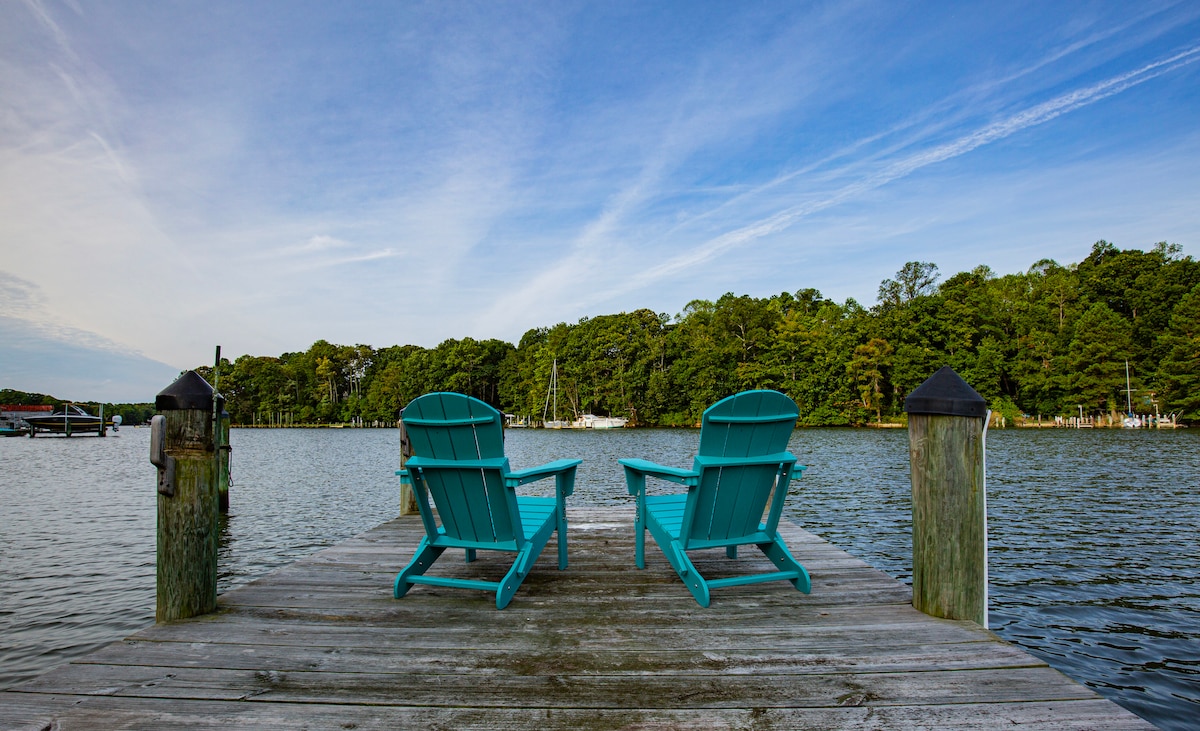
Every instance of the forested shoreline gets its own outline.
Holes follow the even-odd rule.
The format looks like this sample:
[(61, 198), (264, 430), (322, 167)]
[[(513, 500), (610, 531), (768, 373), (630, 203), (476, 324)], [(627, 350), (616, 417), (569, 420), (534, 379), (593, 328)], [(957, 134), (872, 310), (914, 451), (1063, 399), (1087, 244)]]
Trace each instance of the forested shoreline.
[[(851, 299), (839, 304), (811, 288), (764, 298), (728, 293), (715, 301), (693, 300), (675, 317), (643, 309), (528, 330), (516, 345), (499, 340), (449, 339), (432, 349), (407, 344), (381, 348), (316, 341), (307, 351), (274, 356), (244, 356), (221, 362), (220, 385), (234, 424), (393, 423), (405, 403), (427, 391), (456, 391), (477, 397), (508, 413), (540, 421), (545, 411), (552, 368), (557, 367), (559, 419), (589, 413), (627, 417), (640, 426), (693, 426), (706, 406), (738, 390), (769, 387), (790, 395), (800, 407), (802, 425), (859, 425), (900, 419), (905, 397), (938, 368), (949, 364), (1010, 422), (1023, 414), (1047, 417), (1125, 412), (1127, 361), (1134, 412), (1175, 414), (1183, 421), (1200, 421), (1200, 264), (1174, 244), (1159, 243), (1148, 251), (1125, 249), (1100, 240), (1083, 261), (1066, 267), (1051, 260), (1038, 261), (1023, 273), (996, 276), (986, 265), (942, 279), (934, 263), (910, 262), (879, 286), (877, 304), (868, 308)], [(196, 369), (211, 380), (211, 365)]]

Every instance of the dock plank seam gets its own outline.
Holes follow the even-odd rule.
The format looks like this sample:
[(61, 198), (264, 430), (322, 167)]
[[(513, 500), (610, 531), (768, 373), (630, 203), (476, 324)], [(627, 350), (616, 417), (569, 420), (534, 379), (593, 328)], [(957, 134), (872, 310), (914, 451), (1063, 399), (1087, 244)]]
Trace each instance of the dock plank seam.
[[(801, 595), (784, 582), (719, 590), (708, 610), (697, 607), (665, 561), (649, 560), (646, 571), (633, 570), (632, 512), (623, 508), (569, 509), (571, 565), (561, 573), (552, 561), (540, 560), (509, 607), (500, 613), (486, 599), (464, 590), (417, 587), (400, 601), (390, 597), (390, 580), (411, 554), (424, 530), (416, 517), (398, 518), (222, 595), (216, 615), (153, 626), (0, 694), (0, 729), (55, 723), (57, 728), (175, 728), (255, 724), (262, 727), (371, 728), (437, 724), (457, 728), (767, 728), (1007, 728), (1016, 723), (1034, 729), (1154, 728), (1139, 718), (976, 624), (926, 617), (901, 600), (907, 587), (794, 524), (779, 527), (800, 563), (812, 558), (813, 595)], [(721, 554), (697, 558), (730, 574), (762, 572), (764, 560), (747, 553), (732, 563)], [(495, 570), (483, 553), (474, 564), (444, 562), (440, 570), (471, 577)], [(623, 586), (613, 591), (600, 579), (621, 571)]]

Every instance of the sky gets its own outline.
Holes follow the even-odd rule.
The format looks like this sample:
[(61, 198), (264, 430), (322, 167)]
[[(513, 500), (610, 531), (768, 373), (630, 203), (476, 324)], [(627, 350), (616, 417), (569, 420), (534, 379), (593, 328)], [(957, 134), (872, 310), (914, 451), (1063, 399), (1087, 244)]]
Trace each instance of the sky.
[(674, 316), (693, 300), (817, 289), (828, 298), (874, 305), (879, 284), (909, 261), (933, 261), (944, 277), (985, 264), (999, 275), (1023, 271), (1042, 258), (1076, 264), (1097, 240), (1144, 250), (1164, 240), (1200, 256), (1200, 2), (1176, 2), (603, 2), (127, 2), (123, 0), (10, 0), (0, 5), (0, 386), (82, 400), (149, 401), (184, 369), (212, 363), (215, 345), (228, 357), (303, 351), (319, 338), (340, 344), (433, 346), (452, 337), (516, 341), (531, 328), (645, 308)]

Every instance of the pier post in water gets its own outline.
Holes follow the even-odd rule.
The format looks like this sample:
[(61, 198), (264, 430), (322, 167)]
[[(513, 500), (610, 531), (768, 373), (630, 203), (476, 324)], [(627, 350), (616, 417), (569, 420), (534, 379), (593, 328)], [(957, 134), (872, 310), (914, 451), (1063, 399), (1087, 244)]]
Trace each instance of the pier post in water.
[[(401, 483), (400, 488), (400, 516), (418, 514), (419, 508), (411, 484)], [(407, 434), (403, 419), (403, 411), (402, 409), (398, 423), (400, 442), (400, 470), (405, 469), (408, 458), (412, 456), (413, 450)]]
[(218, 532), (218, 464), (214, 429), (212, 388), (196, 371), (188, 371), (156, 396), (156, 408), (160, 413), (152, 419), (151, 460), (158, 468), (157, 525), (157, 592), (156, 621), (165, 622), (212, 612), (216, 609)]
[(220, 513), (227, 514), (229, 510), (230, 464), (231, 449), (230, 440), (230, 414), (222, 409), (220, 416), (218, 440), (216, 446), (218, 453), (218, 509)]
[(945, 366), (910, 394), (904, 403), (908, 418), (912, 495), (913, 539), (913, 604), (916, 609), (936, 617), (971, 620), (987, 628), (987, 558), (985, 474), (985, 439), (987, 414), (986, 401), (950, 368)]

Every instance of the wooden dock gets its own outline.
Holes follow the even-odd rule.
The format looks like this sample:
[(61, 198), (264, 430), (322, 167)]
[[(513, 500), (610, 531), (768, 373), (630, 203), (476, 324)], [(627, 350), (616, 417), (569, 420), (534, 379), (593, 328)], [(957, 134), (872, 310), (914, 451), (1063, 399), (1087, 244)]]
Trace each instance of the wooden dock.
[[(559, 573), (551, 545), (506, 611), (496, 611), (491, 593), (417, 586), (404, 600), (392, 599), (392, 581), (423, 535), (418, 517), (399, 518), (221, 596), (217, 614), (155, 626), (0, 694), (0, 728), (49, 730), (244, 728), (267, 729), (916, 729), (1145, 729), (1154, 727), (973, 623), (933, 619), (911, 608), (911, 589), (792, 524), (779, 527), (793, 552), (812, 574), (813, 593), (805, 596), (780, 582), (719, 590), (708, 609), (699, 608), (650, 541), (645, 572), (633, 568), (632, 510), (623, 508), (570, 509), (570, 569)], [(703, 556), (700, 568), (718, 576), (769, 568), (751, 549), (733, 563), (719, 550)], [(446, 557), (431, 571), (489, 579), (503, 573), (502, 563), (483, 553), (473, 565)]]

